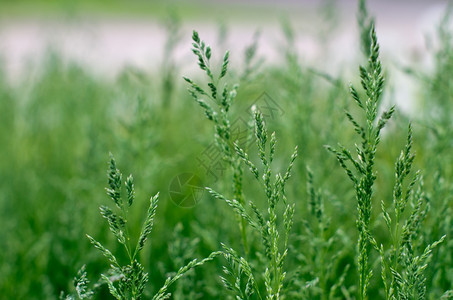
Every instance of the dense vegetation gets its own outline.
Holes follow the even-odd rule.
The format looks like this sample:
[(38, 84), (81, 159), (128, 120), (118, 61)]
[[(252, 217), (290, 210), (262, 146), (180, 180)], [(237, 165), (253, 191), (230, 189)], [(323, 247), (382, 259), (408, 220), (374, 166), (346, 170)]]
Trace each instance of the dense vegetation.
[(453, 299), (453, 153), (453, 33), (448, 30), (448, 11), (436, 30), (441, 43), (430, 51), (436, 65), (429, 72), (414, 65), (403, 70), (421, 88), (413, 104), (421, 112), (409, 117), (386, 101), (386, 61), (380, 57), (378, 34), (363, 1), (359, 1), (359, 46), (363, 52), (354, 79), (303, 63), (294, 49), (294, 34), (288, 23), (283, 27), (287, 42), (281, 64), (263, 63), (256, 54), (257, 40), (249, 44), (241, 67), (231, 67), (229, 57), (243, 55), (234, 51), (221, 55), (194, 31), (192, 49), (201, 72), (180, 79), (177, 65), (171, 55), (179, 36), (178, 23), (170, 24), (165, 60), (154, 74), (128, 67), (113, 82), (95, 77), (76, 64), (64, 63), (56, 53), (48, 56), (40, 76), (23, 79), (20, 85), (11, 85), (0, 72), (0, 236), (0, 298), (5, 299), (109, 299), (163, 299), (170, 295), (176, 299), (385, 299)]

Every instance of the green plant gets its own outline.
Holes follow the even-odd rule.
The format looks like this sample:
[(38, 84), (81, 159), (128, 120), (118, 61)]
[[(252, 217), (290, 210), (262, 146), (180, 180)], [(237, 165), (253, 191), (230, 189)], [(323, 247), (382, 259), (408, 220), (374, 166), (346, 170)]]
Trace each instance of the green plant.
[[(146, 218), (144, 222), (138, 239), (135, 246), (131, 246), (131, 236), (128, 230), (128, 210), (134, 202), (135, 198), (135, 189), (132, 175), (129, 175), (124, 183), (126, 190), (126, 198), (122, 194), (122, 175), (117, 168), (114, 157), (111, 154), (109, 164), (107, 194), (120, 212), (116, 213), (107, 206), (100, 206), (101, 215), (108, 221), (110, 231), (112, 232), (116, 239), (123, 247), (127, 255), (128, 264), (122, 265), (119, 258), (92, 237), (88, 235), (86, 235), (95, 248), (101, 251), (103, 255), (107, 258), (110, 264), (110, 268), (107, 275), (103, 274), (101, 276), (103, 282), (107, 284), (110, 294), (119, 300), (132, 299), (140, 299), (144, 291), (146, 283), (148, 282), (148, 274), (139, 261), (139, 254), (143, 249), (154, 224), (154, 218), (156, 213), (159, 194), (154, 195), (150, 200), (150, 204), (148, 208)], [(174, 276), (168, 277), (164, 284), (153, 297), (153, 300), (166, 299), (172, 295), (167, 291), (169, 287), (186, 273), (195, 267), (200, 266), (218, 256), (221, 252), (214, 252), (206, 258), (199, 261), (194, 259), (184, 266), (179, 269)], [(88, 281), (84, 266), (79, 272), (79, 276), (75, 281), (76, 290), (79, 299), (83, 299), (92, 297), (94, 292), (88, 288)], [(74, 299), (74, 296), (69, 295), (65, 299)]]
[[(231, 121), (229, 114), (231, 106), (237, 94), (238, 85), (236, 84), (231, 87), (226, 82), (223, 87), (219, 84), (226, 75), (228, 70), (229, 58), (229, 51), (225, 52), (219, 75), (215, 77), (211, 65), (211, 59), (212, 51), (210, 46), (200, 39), (198, 32), (193, 31), (192, 40), (193, 40), (192, 51), (198, 58), (198, 65), (206, 74), (209, 80), (208, 85), (209, 93), (189, 78), (184, 77), (184, 80), (190, 84), (189, 92), (194, 100), (203, 108), (207, 118), (214, 123), (215, 133), (215, 142), (222, 155), (233, 171), (233, 190), (234, 198), (243, 205), (245, 201), (244, 199), (242, 185), (242, 168), (240, 164), (240, 159), (236, 154), (233, 147), (233, 139), (231, 129)], [(245, 220), (240, 219), (239, 223), (242, 241), (245, 253), (248, 253), (248, 246)], [(217, 105), (214, 110), (212, 104)]]
[(116, 257), (106, 248), (92, 237), (87, 235), (88, 238), (95, 248), (99, 249), (110, 262), (109, 276), (101, 275), (102, 279), (107, 283), (110, 293), (117, 299), (139, 299), (142, 294), (148, 279), (148, 275), (138, 260), (138, 254), (143, 248), (148, 237), (151, 232), (157, 207), (159, 193), (150, 198), (150, 205), (138, 240), (134, 248), (131, 245), (131, 238), (127, 227), (128, 217), (128, 209), (133, 203), (135, 199), (135, 192), (133, 178), (130, 174), (124, 184), (125, 184), (127, 196), (125, 200), (121, 194), (122, 186), (122, 175), (116, 166), (115, 159), (111, 156), (109, 165), (107, 194), (111, 199), (119, 211), (119, 215), (106, 206), (101, 206), (100, 209), (101, 214), (108, 222), (110, 230), (120, 244), (124, 247), (129, 261), (127, 265), (121, 265)]
[[(384, 80), (381, 63), (379, 59), (379, 46), (373, 24), (370, 31), (370, 53), (368, 67), (360, 67), (361, 84), (366, 94), (366, 100), (363, 101), (356, 89), (351, 85), (350, 88), (351, 95), (357, 105), (364, 112), (365, 118), (365, 124), (360, 125), (352, 115), (352, 114), (346, 111), (346, 115), (354, 127), (357, 134), (361, 139), (361, 145), (356, 147), (358, 157), (356, 160), (350, 151), (342, 145), (338, 150), (327, 145), (328, 150), (335, 154), (340, 164), (345, 170), (348, 176), (353, 183), (356, 197), (358, 214), (357, 221), (357, 227), (359, 232), (358, 249), (359, 293), (361, 299), (366, 299), (372, 272), (369, 267), (369, 262), (370, 240), (372, 235), (370, 231), (372, 198), (373, 194), (373, 187), (376, 177), (374, 169), (376, 150), (381, 138), (381, 131), (394, 113), (394, 107), (392, 107), (378, 118), (377, 113), (383, 90)], [(347, 165), (351, 164), (352, 168)]]
[[(384, 284), (386, 299), (425, 299), (426, 295), (426, 279), (424, 274), (428, 261), (432, 254), (432, 250), (445, 239), (445, 235), (439, 240), (427, 246), (420, 255), (416, 255), (416, 251), (420, 246), (423, 239), (420, 235), (420, 229), (430, 207), (428, 200), (423, 191), (423, 181), (418, 171), (408, 185), (404, 183), (411, 172), (413, 161), (415, 157), (411, 152), (412, 146), (412, 129), (409, 124), (407, 143), (396, 162), (395, 167), (395, 183), (393, 191), (393, 209), (394, 207), (393, 220), (385, 205), (385, 201), (381, 202), (383, 217), (388, 228), (392, 243), (390, 250), (386, 252), (382, 243), (379, 247), (374, 239), (372, 239), (373, 246), (380, 252), (382, 269), (381, 276)], [(408, 203), (411, 207), (411, 211), (403, 225), (401, 222), (405, 211), (409, 210)]]
[[(392, 244), (389, 252), (385, 252), (383, 244), (379, 246), (371, 230), (373, 188), (376, 178), (374, 167), (376, 159), (376, 150), (381, 138), (381, 131), (385, 126), (394, 113), (394, 105), (378, 118), (377, 113), (384, 88), (384, 79), (381, 63), (379, 59), (379, 47), (373, 22), (371, 20), (369, 44), (369, 62), (367, 67), (360, 67), (361, 84), (366, 95), (365, 102), (355, 88), (351, 85), (350, 89), (351, 95), (360, 109), (364, 112), (365, 124), (360, 125), (350, 112), (346, 112), (346, 116), (352, 124), (356, 132), (361, 139), (361, 146), (356, 146), (357, 158), (354, 158), (351, 152), (341, 145), (339, 149), (327, 147), (335, 155), (354, 185), (357, 203), (358, 215), (356, 223), (359, 232), (358, 249), (359, 299), (366, 299), (372, 273), (369, 261), (371, 246), (379, 252), (381, 259), (381, 276), (384, 284), (386, 299), (425, 299), (426, 289), (426, 280), (423, 273), (427, 266), (427, 261), (431, 255), (432, 249), (444, 240), (445, 236), (438, 241), (427, 246), (421, 255), (416, 256), (414, 244), (422, 222), (426, 215), (429, 207), (425, 204), (426, 198), (421, 190), (421, 183), (418, 189), (414, 191), (417, 182), (422, 181), (417, 174), (404, 190), (405, 181), (411, 170), (414, 158), (411, 152), (412, 146), (412, 131), (410, 125), (406, 145), (396, 163), (396, 176), (393, 194), (394, 220), (389, 214), (382, 200), (383, 217), (389, 231)], [(402, 226), (401, 219), (409, 201), (413, 208), (411, 214)], [(362, 42), (366, 43), (367, 39), (362, 36)]]
[(161, 73), (162, 71), (162, 89), (162, 105), (166, 108), (170, 107), (174, 96), (175, 90), (175, 86), (176, 81), (174, 79), (177, 74), (177, 65), (174, 59), (174, 54), (175, 50), (179, 43), (181, 39), (181, 21), (179, 15), (174, 12), (171, 12), (166, 20), (164, 24), (165, 26), (167, 39), (164, 46), (164, 56), (162, 60)]
[[(257, 273), (252, 264), (235, 250), (223, 244), (224, 254), (228, 264), (224, 267), (224, 271), (227, 276), (221, 278), (227, 289), (234, 291), (236, 297), (243, 299), (250, 299), (255, 292), (258, 299), (282, 299), (283, 295), (283, 284), (286, 274), (283, 266), (288, 252), (288, 240), (293, 221), (295, 205), (287, 202), (285, 194), (285, 186), (291, 175), (291, 170), (297, 155), (297, 146), (291, 157), (289, 165), (284, 175), (279, 173), (275, 175), (275, 181), (271, 183), (272, 172), (271, 167), (274, 157), (277, 142), (275, 132), (270, 136), (268, 155), (266, 149), (268, 135), (263, 116), (260, 112), (254, 111), (256, 143), (258, 147), (258, 153), (263, 169), (261, 175), (259, 170), (249, 158), (248, 154), (235, 143), (235, 149), (237, 154), (243, 161), (263, 189), (267, 200), (267, 210), (265, 214), (258, 209), (259, 201), (255, 200), (248, 203), (249, 208), (234, 198), (230, 200), (212, 189), (207, 188), (214, 197), (227, 203), (241, 219), (248, 223), (261, 238), (263, 257), (266, 266), (263, 273)], [(265, 293), (262, 297), (258, 283), (264, 279)], [(283, 204), (284, 213), (278, 216), (278, 207), (279, 203)], [(283, 218), (284, 229), (282, 234), (278, 227)], [(281, 236), (283, 236), (283, 245), (281, 245)]]
[[(336, 299), (337, 294), (341, 293), (345, 298), (351, 293), (345, 285), (345, 279), (348, 274), (351, 266), (347, 264), (341, 267), (341, 261), (347, 255), (350, 250), (349, 245), (350, 239), (346, 235), (342, 227), (333, 228), (332, 223), (333, 217), (326, 212), (325, 203), (337, 202), (326, 190), (316, 188), (314, 181), (314, 175), (310, 168), (307, 167), (307, 175), (308, 217), (300, 221), (300, 225), (304, 230), (296, 237), (301, 240), (301, 245), (290, 250), (298, 253), (296, 262), (298, 266), (299, 278), (296, 277), (295, 284), (299, 288), (290, 296), (300, 298), (299, 292), (304, 290), (304, 295), (303, 299)], [(302, 279), (306, 273), (312, 280), (308, 283)], [(341, 270), (339, 274), (337, 269), (340, 265)]]
[(86, 267), (87, 266), (83, 265), (76, 275), (78, 276), (74, 278), (74, 284), (76, 291), (77, 296), (71, 295), (66, 295), (62, 292), (60, 295), (60, 299), (71, 300), (80, 299), (90, 299), (94, 294), (94, 290), (100, 286), (96, 285), (93, 289), (89, 287), (90, 282), (87, 277)]
[(261, 33), (260, 31), (256, 31), (253, 36), (253, 40), (251, 44), (247, 46), (244, 52), (244, 59), (243, 63), (244, 65), (242, 73), (240, 77), (240, 82), (249, 82), (252, 80), (263, 63), (264, 59), (257, 57), (258, 43)]
[(361, 49), (362, 52), (366, 58), (370, 57), (372, 49), (369, 47), (372, 43), (370, 33), (374, 24), (374, 18), (369, 15), (368, 10), (366, 4), (366, 0), (358, 0), (358, 7), (357, 22), (359, 29), (359, 37)]

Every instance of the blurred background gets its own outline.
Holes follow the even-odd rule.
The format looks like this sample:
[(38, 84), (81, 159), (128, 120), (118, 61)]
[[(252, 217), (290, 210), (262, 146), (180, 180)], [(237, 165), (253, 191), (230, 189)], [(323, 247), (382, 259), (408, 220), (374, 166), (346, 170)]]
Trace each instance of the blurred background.
[[(307, 60), (323, 61), (327, 64), (349, 64), (358, 53), (353, 46), (356, 42), (356, 1), (351, 0), (283, 1), (226, 1), (41, 1), (2, 1), (1, 18), (1, 47), (6, 63), (6, 70), (14, 77), (28, 70), (27, 63), (35, 62), (51, 49), (59, 52), (64, 58), (82, 63), (92, 71), (115, 76), (125, 65), (139, 66), (149, 70), (162, 59), (165, 43), (171, 21), (179, 23), (180, 39), (175, 51), (175, 56), (185, 61), (189, 60), (190, 32), (195, 29), (214, 45), (220, 41), (221, 46), (244, 49), (256, 31), (261, 31), (259, 53), (272, 60), (278, 60), (283, 40), (281, 33), (281, 25), (284, 20), (292, 24), (296, 37), (296, 51), (302, 53)], [(377, 20), (383, 52), (404, 63), (414, 60), (426, 62), (426, 39), (435, 29), (435, 25), (447, 8), (446, 1), (399, 0), (395, 1), (370, 1), (369, 8)]]
[[(338, 144), (354, 145), (356, 140), (343, 112), (349, 106), (348, 83), (359, 84), (358, 66), (366, 61), (360, 49), (356, 0), (262, 0), (234, 1), (56, 0), (0, 1), (0, 250), (0, 299), (57, 299), (61, 292), (73, 291), (72, 279), (83, 264), (87, 265), (90, 280), (94, 283), (109, 266), (84, 236), (88, 233), (99, 240), (115, 253), (121, 253), (98, 210), (99, 205), (109, 203), (105, 193), (108, 152), (114, 153), (124, 178), (132, 172), (136, 180), (137, 205), (132, 212), (131, 232), (137, 234), (149, 197), (160, 190), (161, 196), (154, 233), (142, 260), (151, 278), (145, 293), (148, 298), (162, 285), (166, 277), (192, 258), (205, 256), (219, 248), (220, 242), (238, 246), (238, 230), (222, 220), (234, 220), (233, 213), (226, 205), (202, 193), (184, 205), (172, 196), (175, 178), (193, 178), (192, 184), (200, 187), (211, 186), (227, 194), (231, 189), (231, 171), (212, 159), (213, 128), (188, 93), (183, 74), (202, 84), (205, 80), (191, 51), (192, 30), (196, 29), (213, 50), (213, 61), (220, 64), (225, 50), (230, 49), (231, 69), (227, 81), (240, 84), (237, 102), (233, 105), (232, 120), (247, 124), (251, 104), (261, 105), (278, 113), (266, 119), (279, 138), (277, 169), (284, 169), (295, 144), (302, 150), (288, 195), (298, 208), (294, 236), (300, 236), (305, 221), (315, 222), (307, 203), (306, 166), (313, 170), (316, 184), (326, 199), (325, 210), (333, 215), (328, 234), (333, 234), (343, 224), (341, 239), (326, 252), (336, 259), (326, 286), (335, 282), (347, 264), (354, 264), (354, 245), (357, 233), (350, 214), (355, 211), (352, 187), (336, 162), (323, 146)], [(378, 160), (377, 208), (381, 199), (391, 199), (395, 159), (404, 143), (409, 118), (415, 125), (416, 165), (425, 173), (425, 187), (432, 200), (432, 214), (423, 233), (428, 243), (453, 229), (451, 218), (452, 168), (453, 62), (451, 21), (445, 0), (369, 0), (368, 10), (375, 18), (387, 83), (383, 108), (396, 103), (398, 112), (385, 134)], [(220, 272), (220, 262), (215, 262), (205, 268), (192, 272), (172, 289), (176, 299), (224, 299), (220, 280), (211, 274)], [(434, 257), (427, 281), (435, 299), (453, 286), (452, 240), (448, 240), (444, 249)], [(304, 239), (295, 239), (294, 248), (308, 251), (304, 257), (296, 255), (289, 260), (300, 267), (290, 278), (301, 289), (316, 276), (316, 250)], [(355, 275), (352, 270), (345, 276), (346, 291), (354, 292)], [(377, 283), (373, 283), (372, 299), (382, 299)], [(108, 289), (101, 285), (98, 299), (107, 299)], [(320, 299), (321, 290), (308, 291), (310, 299)], [(259, 193), (252, 183), (245, 192), (249, 195)]]
[[(125, 67), (139, 67), (144, 70), (153, 72), (164, 57), (165, 43), (171, 43), (172, 56), (180, 62), (181, 72), (193, 67), (189, 46), (192, 29), (196, 29), (212, 44), (224, 48), (244, 49), (258, 32), (259, 47), (258, 53), (269, 61), (278, 62), (284, 41), (282, 34), (282, 24), (286, 22), (295, 28), (294, 50), (299, 53), (308, 61), (314, 61), (322, 67), (339, 68), (351, 65), (357, 56), (356, 0), (278, 1), (167, 1), (40, 1), (2, 1), (0, 15), (0, 50), (4, 59), (4, 71), (12, 81), (24, 75), (32, 76), (39, 71), (42, 58), (51, 51), (57, 52), (62, 60), (76, 62), (92, 73), (113, 78)], [(386, 0), (382, 1), (370, 1), (369, 8), (376, 18), (384, 55), (402, 65), (414, 62), (432, 68), (433, 62), (427, 54), (427, 43), (431, 43), (436, 22), (440, 20), (447, 7), (447, 0), (401, 0), (395, 1)], [(173, 29), (178, 31), (173, 41), (168, 41), (168, 35)], [(401, 101), (405, 109), (411, 109), (409, 101)], [(408, 90), (399, 92), (406, 98)], [(233, 63), (239, 63), (237, 57), (232, 57)]]

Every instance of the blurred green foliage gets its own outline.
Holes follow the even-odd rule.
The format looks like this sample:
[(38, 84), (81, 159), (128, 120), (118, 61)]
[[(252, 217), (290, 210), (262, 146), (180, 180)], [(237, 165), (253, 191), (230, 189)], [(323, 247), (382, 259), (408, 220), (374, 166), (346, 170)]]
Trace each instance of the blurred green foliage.
[[(187, 20), (199, 20), (201, 19), (215, 21), (221, 19), (225, 19), (227, 13), (229, 20), (236, 19), (252, 19), (261, 20), (264, 15), (270, 16), (275, 15), (276, 11), (272, 6), (251, 2), (208, 1), (200, 0), (193, 0), (189, 1), (179, 0), (78, 0), (74, 1), (68, 0), (20, 0), (16, 1), (0, 0), (0, 19), (31, 18), (43, 18), (71, 20), (78, 17), (99, 19), (100, 18), (113, 18), (118, 17), (151, 19), (154, 18), (165, 18), (170, 10), (175, 10), (179, 11), (182, 17)], [(277, 11), (281, 13), (291, 13), (292, 10), (291, 6), (278, 7)], [(299, 12), (303, 12), (303, 9), (298, 9)]]

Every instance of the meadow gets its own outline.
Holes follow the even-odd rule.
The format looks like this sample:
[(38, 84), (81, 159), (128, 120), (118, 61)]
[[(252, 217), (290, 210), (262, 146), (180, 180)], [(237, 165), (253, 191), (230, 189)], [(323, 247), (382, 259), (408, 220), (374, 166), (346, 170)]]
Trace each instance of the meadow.
[[(435, 26), (438, 43), (427, 52), (435, 64), (430, 71), (414, 64), (400, 69), (416, 85), (417, 99), (412, 99), (415, 113), (410, 115), (398, 107), (389, 90), (399, 88), (387, 71), (391, 62), (380, 56), (379, 29), (363, 1), (358, 1), (357, 44), (349, 46), (361, 49), (352, 77), (338, 69), (320, 68), (303, 59), (295, 50), (295, 31), (288, 22), (282, 26), (281, 64), (265, 61), (258, 54), (259, 40), (252, 40), (244, 53), (238, 53), (233, 40), (227, 53), (195, 31), (191, 33), (192, 69), (182, 77), (172, 51), (181, 35), (178, 22), (170, 23), (167, 43), (161, 46), (167, 54), (154, 72), (127, 67), (113, 79), (96, 75), (78, 64), (63, 60), (57, 52), (46, 55), (39, 75), (21, 78), (19, 83), (11, 84), (0, 62), (0, 299), (397, 299), (453, 299), (453, 290), (453, 35), (450, 8)], [(242, 63), (230, 65), (231, 57)]]

